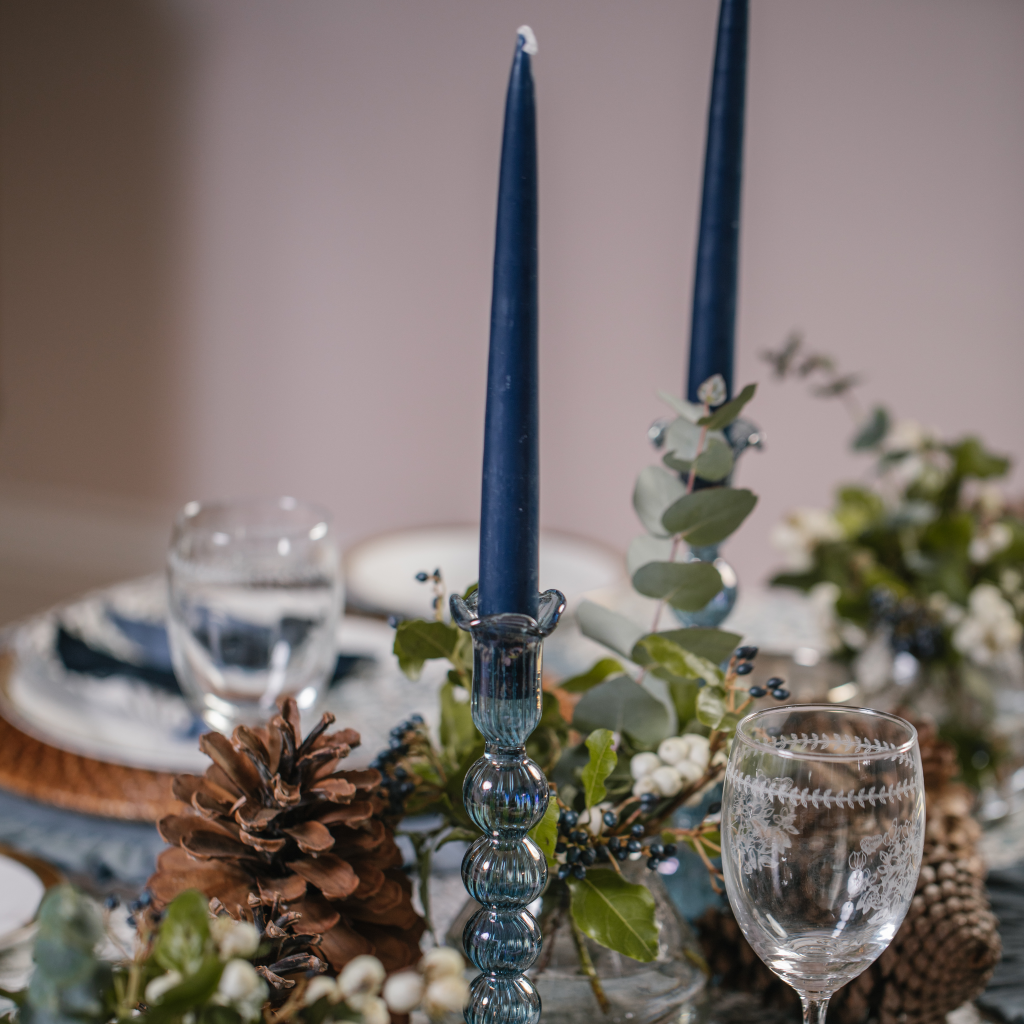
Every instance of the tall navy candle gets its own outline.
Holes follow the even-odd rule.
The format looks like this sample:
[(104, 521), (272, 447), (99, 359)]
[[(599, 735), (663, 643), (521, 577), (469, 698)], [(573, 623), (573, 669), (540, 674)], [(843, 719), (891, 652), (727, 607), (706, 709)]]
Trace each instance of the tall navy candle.
[(530, 57), (538, 50), (532, 30), (520, 27), (507, 94), (499, 185), (485, 426), (479, 574), (479, 613), (484, 616), (508, 612), (524, 613), (536, 617), (538, 609), (539, 485), (538, 423), (537, 170), (534, 93)]
[(708, 122), (702, 203), (694, 285), (688, 387), (688, 400), (696, 402), (699, 385), (714, 374), (721, 374), (726, 382), (727, 396), (732, 397), (739, 233), (748, 25), (748, 0), (722, 0), (721, 5)]

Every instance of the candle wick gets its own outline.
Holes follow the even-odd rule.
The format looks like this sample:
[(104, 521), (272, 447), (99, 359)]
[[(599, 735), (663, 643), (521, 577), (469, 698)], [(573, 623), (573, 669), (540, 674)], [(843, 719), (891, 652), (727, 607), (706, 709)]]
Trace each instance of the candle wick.
[(524, 25), (517, 30), (517, 36), (523, 40), (522, 47), (523, 52), (532, 56), (538, 54), (538, 46), (537, 39), (532, 29), (528, 26)]

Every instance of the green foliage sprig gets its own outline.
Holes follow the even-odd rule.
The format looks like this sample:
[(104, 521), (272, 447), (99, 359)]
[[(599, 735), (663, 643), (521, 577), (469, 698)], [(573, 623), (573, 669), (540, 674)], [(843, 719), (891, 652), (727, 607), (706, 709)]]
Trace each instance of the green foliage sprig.
[[(754, 699), (745, 680), (756, 648), (737, 649), (741, 636), (714, 628), (660, 628), (666, 610), (699, 611), (722, 590), (723, 581), (714, 563), (682, 555), (723, 542), (738, 528), (756, 505), (756, 495), (728, 484), (736, 459), (726, 432), (756, 392), (752, 384), (727, 403), (723, 379), (715, 377), (701, 385), (700, 404), (662, 395), (677, 416), (661, 430), (662, 463), (642, 470), (634, 490), (633, 505), (647, 533), (631, 544), (628, 561), (634, 589), (657, 602), (649, 630), (608, 608), (584, 600), (576, 615), (582, 631), (611, 652), (582, 674), (545, 687), (541, 720), (526, 749), (549, 777), (552, 792), (547, 815), (530, 833), (547, 858), (552, 877), (543, 899), (541, 924), (546, 933), (568, 926), (599, 1002), (604, 998), (582, 936), (635, 959), (648, 962), (658, 954), (653, 901), (649, 890), (622, 873), (639, 859), (655, 870), (684, 844), (698, 853), (716, 880), (720, 875), (715, 859), (720, 852), (716, 813), (689, 829), (674, 825), (674, 812), (718, 783), (736, 724)], [(443, 620), (435, 601), (436, 618), (397, 623), (394, 650), (404, 671), (415, 679), (426, 661), (445, 658), (451, 667), (441, 691), (440, 743), (435, 744), (422, 724), (409, 722), (401, 738), (403, 754), (380, 767), (395, 778), (416, 780), (405, 807), (408, 814), (437, 814), (441, 823), (429, 832), (409, 833), (417, 849), (424, 907), (430, 908), (426, 882), (433, 853), (445, 843), (478, 835), (460, 804), (463, 777), (484, 749), (470, 712), (472, 653), (470, 636)], [(440, 572), (417, 576), (440, 585)], [(776, 680), (776, 698), (789, 696)]]

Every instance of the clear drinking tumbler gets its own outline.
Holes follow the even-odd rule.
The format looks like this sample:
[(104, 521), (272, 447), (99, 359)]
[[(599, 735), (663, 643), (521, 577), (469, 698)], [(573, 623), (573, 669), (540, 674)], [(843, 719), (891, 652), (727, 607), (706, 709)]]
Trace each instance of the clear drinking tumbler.
[(174, 668), (185, 695), (197, 713), (212, 727), (228, 734), (237, 724), (260, 724), (272, 716), (279, 696), (294, 695), (301, 710), (314, 708), (325, 688), (336, 661), (335, 638), (342, 597), (338, 552), (327, 511), (288, 497), (217, 503), (189, 502), (177, 517), (168, 556), (169, 606), (169, 637)]

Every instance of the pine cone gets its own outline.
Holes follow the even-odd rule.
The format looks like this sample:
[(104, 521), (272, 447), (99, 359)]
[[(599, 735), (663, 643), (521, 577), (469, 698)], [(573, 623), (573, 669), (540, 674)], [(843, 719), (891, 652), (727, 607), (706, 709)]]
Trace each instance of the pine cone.
[(327, 714), (302, 742), (297, 704), (289, 697), (280, 702), (280, 711), (265, 728), (236, 727), (231, 740), (214, 731), (201, 737), (199, 746), (214, 762), (203, 776), (179, 775), (174, 782), (174, 795), (190, 807), (187, 813), (165, 817), (157, 825), (159, 833), (173, 848), (159, 855), (157, 871), (147, 883), (157, 912), (184, 889), (197, 888), (210, 898), (216, 897), (232, 917), (254, 919), (247, 897), (255, 892), (266, 911), (277, 916), (283, 907), (300, 915), (299, 930), (320, 937), (307, 951), (326, 960), (336, 972), (359, 953), (376, 954), (389, 972), (409, 966), (420, 958), (419, 939), (426, 925), (411, 904), (411, 884), (402, 869), (402, 856), (382, 816), (386, 802), (380, 793), (381, 776), (378, 770), (335, 770), (338, 764), (361, 739), (353, 729), (326, 733), (335, 716)]

